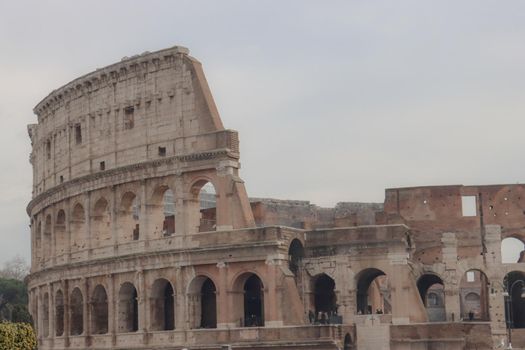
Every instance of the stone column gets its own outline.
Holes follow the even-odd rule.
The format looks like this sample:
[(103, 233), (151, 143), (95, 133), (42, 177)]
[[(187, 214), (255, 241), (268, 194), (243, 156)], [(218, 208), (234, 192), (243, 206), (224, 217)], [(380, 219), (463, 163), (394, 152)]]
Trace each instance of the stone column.
[(216, 263), (219, 270), (219, 276), (216, 296), (217, 298), (217, 328), (228, 328), (231, 324), (228, 315), (229, 306), (228, 305), (228, 296), (227, 289), (228, 291), (227, 278), (227, 264), (223, 262)]
[(51, 262), (52, 266), (56, 265), (56, 239), (55, 230), (56, 216), (55, 207), (53, 204), (51, 207), (51, 241), (50, 254), (51, 256), (49, 260)]
[(64, 329), (65, 347), (69, 347), (70, 324), (70, 303), (69, 288), (69, 284), (68, 280), (63, 280), (62, 283), (63, 287), (64, 305)]
[(267, 278), (265, 282), (264, 288), (265, 292), (264, 299), (264, 307), (263, 305), (264, 312), (265, 326), (274, 327), (279, 327), (283, 325), (282, 317), (279, 317), (277, 309), (277, 304), (276, 279), (276, 268), (278, 268), (279, 261), (272, 257), (268, 257), (266, 261), (267, 269)]
[(183, 178), (180, 173), (175, 175), (174, 183), (174, 193), (175, 215), (175, 234), (186, 234), (189, 232), (186, 230), (185, 221), (186, 223), (184, 200), (184, 185)]
[(136, 276), (136, 282), (138, 298), (138, 309), (139, 313), (138, 324), (138, 331), (143, 332), (147, 330), (146, 317), (146, 303), (145, 301), (147, 297), (145, 292), (146, 290), (144, 274), (143, 270), (138, 270)]
[(147, 192), (147, 180), (142, 180), (140, 184), (140, 194), (138, 194), (140, 199), (139, 234), (139, 240), (145, 240), (147, 245), (149, 240), (149, 234), (150, 230), (148, 226), (149, 225), (148, 220), (148, 202), (149, 200)]
[(91, 192), (86, 192), (84, 196), (84, 202), (85, 230), (85, 234), (86, 246), (88, 250), (89, 258), (91, 255), (91, 248), (92, 244), (91, 239), (92, 241), (91, 230), (91, 213), (90, 215), (91, 209)]
[(176, 304), (175, 311), (175, 329), (182, 330), (186, 329), (186, 308), (185, 297), (184, 282), (182, 276), (182, 269), (177, 265), (175, 272), (175, 306)]
[(443, 233), (441, 240), (443, 248), (442, 249), (443, 262), (445, 265), (445, 284), (444, 288), (446, 316), (447, 321), (454, 322), (460, 321), (461, 313), (459, 293), (459, 282), (457, 274), (457, 239), (454, 233)]
[(117, 300), (115, 294), (115, 283), (113, 274), (106, 275), (106, 279), (108, 290), (108, 333), (111, 337), (113, 347), (116, 343), (116, 331), (117, 309)]
[(48, 284), (49, 298), (48, 304), (49, 306), (49, 337), (53, 339), (55, 338), (56, 334), (55, 330), (56, 312), (55, 301), (54, 292), (54, 288), (53, 284)]
[(116, 186), (112, 186), (111, 189), (111, 204), (110, 202), (111, 210), (111, 241), (114, 248), (114, 253), (117, 254), (118, 250), (119, 239), (118, 234), (118, 224), (117, 219), (119, 215), (119, 208), (117, 208), (117, 201)]
[(91, 334), (90, 327), (90, 308), (91, 302), (89, 292), (89, 284), (87, 279), (82, 278), (80, 285), (83, 296), (83, 334), (86, 338), (86, 346), (90, 345), (87, 340)]
[(65, 250), (65, 254), (66, 258), (65, 259), (66, 263), (69, 263), (71, 259), (71, 233), (72, 235), (71, 228), (71, 205), (70, 198), (65, 199), (65, 210), (66, 218), (64, 223), (65, 225), (66, 243)]

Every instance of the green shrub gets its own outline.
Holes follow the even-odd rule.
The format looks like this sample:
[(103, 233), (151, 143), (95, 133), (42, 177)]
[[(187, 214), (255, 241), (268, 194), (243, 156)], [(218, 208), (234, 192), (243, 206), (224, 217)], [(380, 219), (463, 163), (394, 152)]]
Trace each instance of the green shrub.
[(0, 325), (0, 350), (32, 350), (36, 349), (37, 344), (35, 334), (31, 325), (26, 323), (14, 323), (2, 322)]

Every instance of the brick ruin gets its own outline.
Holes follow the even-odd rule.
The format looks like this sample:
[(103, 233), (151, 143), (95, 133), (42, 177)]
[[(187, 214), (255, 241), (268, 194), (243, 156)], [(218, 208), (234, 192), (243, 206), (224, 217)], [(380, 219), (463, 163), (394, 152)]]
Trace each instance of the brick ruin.
[(34, 108), (39, 123), (27, 126), (32, 145), (33, 196), (27, 208), (31, 223), (32, 264), (29, 280), (30, 310), (37, 328), (39, 349), (341, 349), (491, 349), (506, 343), (510, 334), (513, 344), (525, 346), (525, 258), (502, 264), (501, 245), (505, 238), (525, 239), (525, 185), (464, 186), (460, 185), (387, 189), (384, 203), (338, 203), (335, 208), (322, 208), (305, 201), (249, 198), (239, 174), (239, 133), (224, 128), (199, 62), (183, 46), (163, 50), (134, 56), (76, 79), (52, 92)]

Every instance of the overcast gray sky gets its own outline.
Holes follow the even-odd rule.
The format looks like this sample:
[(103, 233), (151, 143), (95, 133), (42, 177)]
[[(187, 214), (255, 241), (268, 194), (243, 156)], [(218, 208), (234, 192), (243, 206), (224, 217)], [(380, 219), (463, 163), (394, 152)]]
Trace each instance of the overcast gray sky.
[(85, 73), (132, 55), (178, 45), (186, 46), (202, 62), (225, 126), (240, 131), (242, 172), (250, 196), (303, 199), (329, 207), (340, 201), (383, 201), (384, 188), (419, 185), (514, 183), (524, 180), (523, 144), (525, 100), (525, 1), (379, 1), (150, 1), (0, 1), (0, 143), (2, 159), (0, 210), (0, 263), (18, 253), (29, 258), (29, 229), (25, 207), (30, 198), (32, 177), (28, 156), (31, 149), (25, 126), (36, 121), (31, 109), (52, 90)]

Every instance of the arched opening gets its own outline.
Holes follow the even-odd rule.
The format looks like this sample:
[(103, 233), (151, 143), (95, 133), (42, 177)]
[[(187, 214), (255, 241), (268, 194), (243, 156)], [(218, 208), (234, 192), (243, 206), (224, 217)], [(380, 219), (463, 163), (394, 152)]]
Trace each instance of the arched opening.
[(83, 334), (83, 297), (81, 292), (79, 288), (75, 288), (72, 292), (70, 298), (70, 321), (71, 325), (70, 332), (72, 336), (79, 335)]
[(154, 191), (151, 200), (148, 206), (147, 205), (150, 221), (154, 226), (153, 232), (155, 237), (159, 238), (173, 235), (176, 231), (175, 215), (176, 209), (174, 192), (166, 185), (160, 185)]
[(427, 315), (430, 322), (446, 321), (446, 316), (444, 298), (444, 284), (441, 278), (434, 274), (424, 274), (418, 279), (417, 284), (418, 289), (422, 302), (426, 309)]
[(49, 318), (49, 294), (46, 292), (43, 297), (43, 313), (42, 317), (43, 325), (43, 336), (47, 338), (48, 336), (49, 338), (49, 325), (50, 327)]
[(294, 275), (297, 278), (299, 275), (301, 263), (304, 256), (304, 249), (302, 244), (299, 239), (293, 239), (290, 245), (288, 252), (288, 265), (290, 270)]
[(353, 348), (353, 344), (351, 336), (349, 333), (347, 333), (344, 338), (343, 349), (346, 350), (352, 350)]
[(525, 328), (525, 273), (518, 271), (511, 271), (505, 277), (503, 283), (508, 294), (505, 298), (506, 321), (510, 328)]
[(337, 303), (335, 289), (335, 282), (332, 278), (327, 275), (323, 273), (323, 274), (317, 276), (313, 281), (314, 300), (315, 318), (317, 322), (324, 323), (328, 323), (331, 316), (337, 313)]
[(524, 250), (524, 243), (520, 239), (512, 237), (506, 237), (501, 242), (501, 251), (502, 263), (512, 263), (525, 262), (525, 261), (522, 261), (523, 254)]
[(158, 279), (152, 284), (151, 295), (151, 326), (152, 330), (174, 330), (174, 309), (175, 305), (174, 298), (174, 290), (171, 283), (165, 279)]
[(460, 295), (461, 317), (465, 320), (481, 320), (486, 321), (490, 319), (489, 312), (488, 280), (485, 274), (478, 270), (468, 270), (461, 278), (459, 291)]
[(120, 333), (135, 332), (138, 330), (138, 300), (137, 291), (133, 284), (126, 282), (121, 286), (119, 291), (118, 314), (118, 330)]
[(42, 258), (42, 224), (40, 220), (37, 225), (36, 231), (35, 234), (35, 255), (37, 263), (41, 263), (40, 262)]
[(99, 247), (106, 246), (111, 244), (111, 216), (108, 201), (104, 198), (100, 198), (95, 204), (92, 219), (91, 229), (92, 235), (92, 243), (94, 247)]
[(62, 336), (64, 332), (64, 298), (63, 294), (61, 290), (58, 290), (55, 295), (55, 335), (58, 336)]
[(357, 277), (357, 310), (358, 314), (384, 313), (391, 314), (390, 289), (388, 278), (384, 272), (375, 268), (369, 268), (360, 272)]
[(43, 260), (47, 260), (51, 257), (52, 235), (52, 219), (51, 215), (47, 215), (45, 221), (44, 229), (43, 234)]
[(65, 211), (61, 209), (58, 211), (55, 223), (54, 231), (55, 235), (55, 247), (56, 255), (58, 256), (62, 255), (66, 253), (67, 241), (66, 232), (65, 219), (66, 219), (65, 215)]
[(257, 275), (253, 274), (245, 280), (243, 291), (244, 291), (244, 327), (260, 327), (264, 326), (264, 294), (262, 281), (260, 279)]
[(101, 285), (97, 285), (93, 292), (91, 303), (91, 310), (92, 334), (106, 334), (108, 331), (108, 301), (107, 294), (105, 288)]
[(118, 230), (119, 242), (125, 242), (133, 240), (140, 240), (140, 202), (138, 197), (134, 193), (130, 192), (126, 192), (121, 199), (120, 212), (119, 210)]
[(190, 317), (190, 324), (192, 328), (217, 328), (217, 315), (216, 292), (216, 288), (214, 282), (209, 278), (205, 276), (198, 276), (191, 282), (188, 290), (188, 294)]
[(217, 197), (215, 188), (212, 183), (206, 180), (199, 180), (192, 185), (190, 192), (193, 199), (186, 201), (186, 204), (190, 229), (192, 233), (199, 232), (207, 232), (216, 230), (216, 216), (217, 212), (216, 207), (216, 197)]
[(85, 249), (85, 243), (86, 245), (85, 238), (85, 210), (81, 204), (77, 203), (74, 207), (72, 212), (71, 219), (71, 236), (72, 240), (71, 245), (71, 252), (78, 251)]

